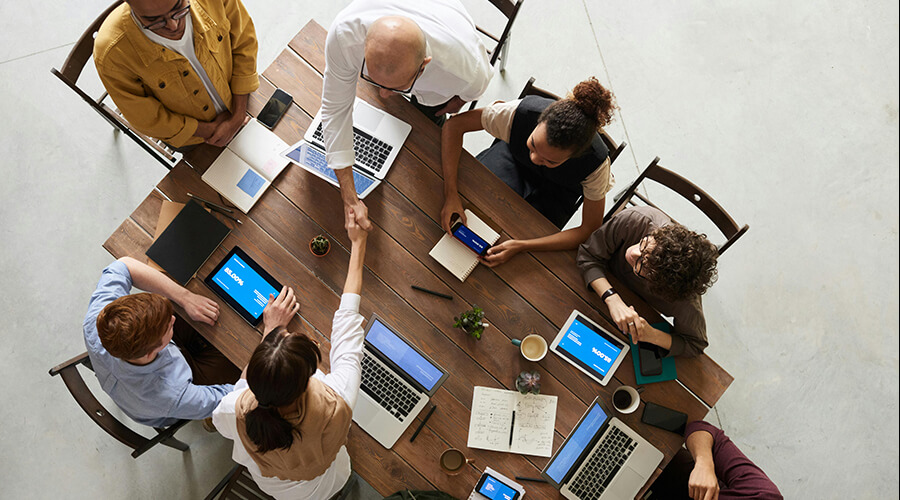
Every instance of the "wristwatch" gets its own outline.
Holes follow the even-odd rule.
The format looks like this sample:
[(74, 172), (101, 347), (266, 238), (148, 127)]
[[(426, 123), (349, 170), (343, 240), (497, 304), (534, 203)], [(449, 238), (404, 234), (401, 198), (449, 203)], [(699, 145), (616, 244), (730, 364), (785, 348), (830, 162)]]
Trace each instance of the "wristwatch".
[(606, 299), (611, 296), (617, 294), (616, 290), (611, 287), (605, 291), (601, 296), (601, 300), (605, 302)]

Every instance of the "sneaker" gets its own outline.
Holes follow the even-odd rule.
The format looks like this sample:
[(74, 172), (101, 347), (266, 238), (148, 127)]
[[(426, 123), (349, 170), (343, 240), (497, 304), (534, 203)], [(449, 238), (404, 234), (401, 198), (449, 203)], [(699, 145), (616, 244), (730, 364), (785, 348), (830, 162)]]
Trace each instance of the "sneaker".
[(202, 420), (202, 426), (204, 430), (211, 433), (216, 432), (218, 431), (212, 421), (212, 417), (209, 417)]

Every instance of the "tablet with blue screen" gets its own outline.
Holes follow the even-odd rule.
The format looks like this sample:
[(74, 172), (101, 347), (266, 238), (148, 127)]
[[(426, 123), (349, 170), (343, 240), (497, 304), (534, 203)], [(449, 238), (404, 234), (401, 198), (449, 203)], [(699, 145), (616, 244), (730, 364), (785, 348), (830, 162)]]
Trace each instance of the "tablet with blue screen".
[(262, 318), (262, 313), (269, 299), (270, 294), (278, 296), (283, 286), (253, 260), (239, 247), (235, 246), (207, 277), (204, 281), (209, 287), (241, 316), (253, 326), (257, 326)]
[(619, 339), (589, 319), (583, 314), (576, 310), (571, 313), (569, 318), (552, 343), (549, 349), (604, 386), (609, 382), (618, 366), (626, 356), (630, 348), (629, 344)]

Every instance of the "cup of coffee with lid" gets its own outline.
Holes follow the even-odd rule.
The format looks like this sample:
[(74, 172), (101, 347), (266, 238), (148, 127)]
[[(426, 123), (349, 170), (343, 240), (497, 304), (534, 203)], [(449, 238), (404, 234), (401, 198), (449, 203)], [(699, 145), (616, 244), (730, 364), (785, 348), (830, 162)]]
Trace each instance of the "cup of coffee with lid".
[(524, 339), (512, 339), (511, 343), (520, 347), (520, 351), (523, 357), (529, 361), (537, 362), (543, 359), (546, 355), (548, 351), (548, 345), (546, 340), (541, 336), (535, 333), (527, 335)]
[(638, 391), (633, 387), (623, 385), (619, 387), (614, 391), (612, 400), (614, 408), (621, 413), (626, 414), (632, 413), (638, 408), (640, 401), (640, 397)]
[(467, 459), (460, 449), (451, 448), (446, 450), (441, 454), (439, 462), (442, 470), (449, 475), (458, 475), (464, 468), (464, 466), (475, 461), (472, 459)]

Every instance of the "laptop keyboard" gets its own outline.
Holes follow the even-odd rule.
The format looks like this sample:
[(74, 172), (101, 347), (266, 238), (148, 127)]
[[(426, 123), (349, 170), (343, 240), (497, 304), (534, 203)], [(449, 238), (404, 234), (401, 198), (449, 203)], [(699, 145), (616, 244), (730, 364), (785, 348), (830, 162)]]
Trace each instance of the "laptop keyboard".
[[(354, 127), (354, 151), (357, 164), (367, 167), (373, 173), (380, 172), (392, 150), (392, 146)], [(324, 144), (323, 126), (320, 122), (313, 135), (314, 139)]]
[(395, 374), (373, 359), (368, 353), (364, 351), (362, 366), (362, 378), (361, 389), (402, 423), (412, 410), (419, 402), (421, 395), (411, 390), (397, 378)]
[(584, 467), (570, 482), (568, 487), (580, 500), (596, 500), (600, 497), (621, 467), (636, 447), (637, 443), (617, 427), (611, 427), (610, 431), (600, 444), (588, 458)]

